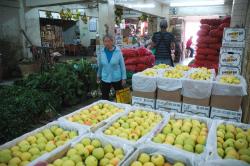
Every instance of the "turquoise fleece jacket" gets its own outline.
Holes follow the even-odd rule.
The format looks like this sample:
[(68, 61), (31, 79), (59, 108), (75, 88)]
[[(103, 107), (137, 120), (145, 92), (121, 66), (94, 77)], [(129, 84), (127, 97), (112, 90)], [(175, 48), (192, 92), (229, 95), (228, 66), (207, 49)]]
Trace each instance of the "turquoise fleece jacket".
[(109, 63), (106, 55), (104, 49), (101, 50), (101, 54), (97, 57), (98, 69), (97, 76), (103, 81), (107, 83), (116, 82), (126, 78), (126, 70), (124, 61), (122, 53), (120, 49), (121, 48), (116, 47), (114, 51), (111, 59)]

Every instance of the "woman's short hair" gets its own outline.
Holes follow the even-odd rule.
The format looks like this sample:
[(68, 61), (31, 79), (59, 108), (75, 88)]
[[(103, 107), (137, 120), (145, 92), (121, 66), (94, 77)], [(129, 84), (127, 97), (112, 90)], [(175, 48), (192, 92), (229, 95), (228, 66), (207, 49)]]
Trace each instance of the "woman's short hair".
[(114, 41), (114, 39), (112, 35), (111, 34), (107, 34), (103, 36), (103, 41), (107, 38), (111, 40), (112, 41)]
[(160, 28), (164, 29), (162, 28), (166, 29), (168, 27), (168, 23), (167, 20), (163, 19), (165, 20), (161, 20), (160, 24)]

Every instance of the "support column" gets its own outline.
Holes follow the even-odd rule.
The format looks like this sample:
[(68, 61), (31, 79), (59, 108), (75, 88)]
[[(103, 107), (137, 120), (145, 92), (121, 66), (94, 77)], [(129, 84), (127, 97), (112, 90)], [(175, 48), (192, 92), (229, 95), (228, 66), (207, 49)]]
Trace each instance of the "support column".
[(112, 0), (108, 0), (108, 3), (102, 4), (103, 3), (99, 3), (99, 19), (98, 17), (99, 25), (99, 32), (101, 44), (102, 44), (102, 38), (106, 33), (106, 26), (104, 25), (107, 25), (109, 29), (108, 33), (113, 35), (114, 37), (115, 20), (115, 16), (114, 12), (115, 10), (114, 1)]

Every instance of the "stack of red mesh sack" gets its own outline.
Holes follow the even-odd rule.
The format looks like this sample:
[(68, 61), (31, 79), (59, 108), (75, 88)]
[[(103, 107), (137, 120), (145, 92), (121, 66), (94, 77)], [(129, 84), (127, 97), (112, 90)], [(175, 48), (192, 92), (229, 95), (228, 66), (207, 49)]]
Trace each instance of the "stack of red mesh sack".
[(229, 27), (230, 25), (230, 17), (227, 17), (223, 19), (201, 19), (200, 22), (201, 24), (200, 29), (197, 33), (198, 37), (197, 42), (197, 46), (195, 59), (194, 64), (190, 65), (193, 67), (206, 67), (206, 68), (218, 70), (219, 56), (220, 46), (221, 48), (222, 43), (223, 31), (225, 27)]
[(139, 72), (151, 67), (154, 66), (155, 60), (155, 56), (147, 49), (143, 47), (139, 47), (141, 48), (130, 48), (122, 49), (122, 51), (127, 71), (135, 72)]

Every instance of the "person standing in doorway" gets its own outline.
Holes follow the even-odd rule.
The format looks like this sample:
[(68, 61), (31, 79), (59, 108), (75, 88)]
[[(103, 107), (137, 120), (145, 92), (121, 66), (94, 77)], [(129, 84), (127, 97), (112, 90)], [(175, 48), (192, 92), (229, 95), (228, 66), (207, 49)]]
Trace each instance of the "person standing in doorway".
[(160, 23), (160, 32), (156, 32), (153, 34), (152, 41), (152, 47), (155, 48), (156, 64), (158, 64), (162, 63), (167, 64), (171, 66), (174, 66), (173, 61), (173, 59), (171, 55), (171, 50), (175, 50), (174, 36), (170, 33), (166, 31), (166, 30), (168, 26), (167, 20), (162, 20)]
[(121, 90), (126, 83), (126, 70), (124, 61), (122, 53), (120, 49), (113, 44), (113, 38), (111, 35), (107, 34), (108, 35), (105, 35), (103, 39), (104, 47), (101, 51), (100, 55), (98, 57), (98, 67), (97, 78), (97, 82), (102, 84), (101, 85), (102, 99), (107, 100), (109, 100), (109, 95), (111, 87), (112, 87), (116, 90), (114, 91)]
[(191, 35), (186, 44), (186, 46), (187, 52), (189, 50), (190, 51), (190, 55), (187, 57), (191, 57), (192, 58), (193, 57), (194, 49), (191, 47), (192, 43), (192, 38), (193, 38)]

